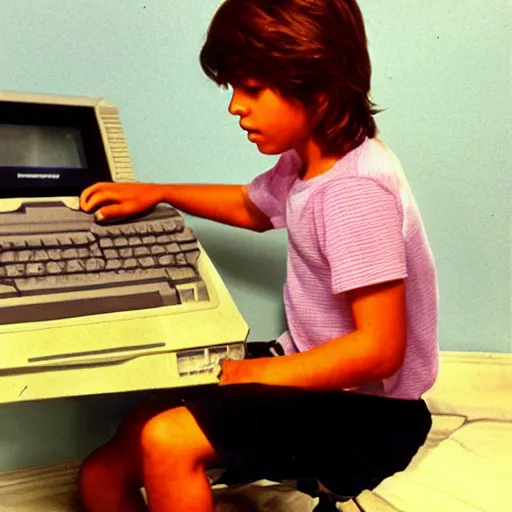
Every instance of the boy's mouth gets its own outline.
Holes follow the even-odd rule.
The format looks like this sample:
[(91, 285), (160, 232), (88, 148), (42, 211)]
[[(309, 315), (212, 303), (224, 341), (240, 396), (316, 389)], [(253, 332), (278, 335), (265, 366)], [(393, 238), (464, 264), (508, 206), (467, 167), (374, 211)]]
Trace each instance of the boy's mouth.
[(259, 135), (260, 133), (259, 131), (254, 129), (242, 126), (241, 126), (243, 130), (247, 132), (247, 135), (250, 140), (253, 136)]
[(249, 133), (256, 133), (259, 131), (251, 127), (245, 126), (242, 124), (240, 124), (240, 127), (245, 131)]

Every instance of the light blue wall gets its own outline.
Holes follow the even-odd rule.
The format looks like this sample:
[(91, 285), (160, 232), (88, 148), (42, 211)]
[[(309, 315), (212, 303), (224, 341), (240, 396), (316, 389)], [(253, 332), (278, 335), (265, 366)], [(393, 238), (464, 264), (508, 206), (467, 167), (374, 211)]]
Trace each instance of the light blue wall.
[[(374, 66), (374, 99), (388, 111), (378, 116), (382, 136), (401, 157), (423, 215), (438, 263), (441, 300), (440, 338), (442, 349), (511, 352), (511, 240), (510, 207), (511, 114), (510, 7), (508, 0), (426, 0), (383, 2), (379, 0), (360, 0), (366, 18)], [(228, 97), (201, 75), (197, 57), (210, 18), (220, 0), (87, 0), (0, 0), (0, 89), (107, 97), (119, 106), (138, 177), (146, 181), (246, 182), (276, 159), (259, 155), (227, 113)], [(84, 455), (111, 432), (112, 425), (131, 397), (94, 399), (73, 399), (34, 404), (14, 404), (0, 407), (0, 470), (71, 459)], [(215, 262), (252, 329), (251, 339), (266, 339), (277, 336), (282, 328), (281, 289), (284, 273), (285, 238), (283, 233), (256, 235), (194, 219), (189, 220)]]

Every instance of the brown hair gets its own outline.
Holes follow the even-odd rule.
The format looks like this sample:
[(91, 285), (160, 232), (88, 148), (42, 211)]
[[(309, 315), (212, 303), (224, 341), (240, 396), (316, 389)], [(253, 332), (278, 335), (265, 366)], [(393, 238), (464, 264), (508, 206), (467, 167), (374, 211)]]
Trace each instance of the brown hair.
[[(371, 67), (363, 18), (356, 0), (226, 0), (217, 11), (210, 25), (206, 41), (200, 53), (200, 63), (205, 74), (219, 85), (236, 84), (245, 79), (252, 78), (274, 88), (286, 97), (297, 99), (306, 107), (314, 111), (312, 136), (325, 154), (341, 156), (361, 144), (366, 136), (373, 139), (377, 130), (373, 115), (378, 112), (370, 99)], [(325, 95), (325, 101), (318, 103), (318, 97)]]

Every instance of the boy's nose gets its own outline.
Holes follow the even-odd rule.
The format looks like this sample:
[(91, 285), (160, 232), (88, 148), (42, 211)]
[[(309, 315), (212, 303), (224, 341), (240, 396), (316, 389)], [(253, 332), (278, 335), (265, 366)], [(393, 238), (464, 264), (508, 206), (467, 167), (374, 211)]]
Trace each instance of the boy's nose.
[(228, 108), (229, 112), (229, 113), (235, 116), (237, 115), (242, 117), (248, 114), (248, 107), (245, 105), (240, 101), (239, 100), (235, 94), (234, 93)]

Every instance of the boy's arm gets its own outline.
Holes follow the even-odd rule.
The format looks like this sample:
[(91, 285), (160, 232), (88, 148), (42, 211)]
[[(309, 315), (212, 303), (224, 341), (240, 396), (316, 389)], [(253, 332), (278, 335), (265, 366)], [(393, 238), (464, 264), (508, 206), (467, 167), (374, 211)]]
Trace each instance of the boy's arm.
[(220, 385), (249, 382), (255, 382), (271, 385), (300, 387), (306, 389), (329, 390), (339, 390), (351, 388), (367, 382), (379, 381), (394, 374), (403, 364), (406, 342), (406, 324), (405, 285), (402, 279), (346, 292), (351, 307), (355, 325), (355, 329), (352, 333), (326, 342), (319, 346), (305, 352), (282, 357), (223, 362)]
[(270, 219), (253, 204), (244, 185), (174, 184), (167, 185), (138, 183), (134, 184), (104, 183), (97, 183), (86, 189), (81, 195), (80, 202), (81, 208), (87, 212), (96, 212), (96, 217), (100, 220), (109, 220), (120, 219), (135, 215), (151, 209), (158, 203), (163, 202), (170, 204), (179, 210), (192, 215), (235, 226), (260, 232), (273, 228)]
[(178, 184), (174, 185), (161, 185), (162, 201), (170, 204), (182, 211), (191, 215), (238, 227), (260, 232), (272, 229), (272, 224), (270, 220), (250, 199), (245, 185), (203, 184)]

